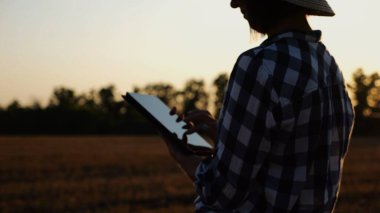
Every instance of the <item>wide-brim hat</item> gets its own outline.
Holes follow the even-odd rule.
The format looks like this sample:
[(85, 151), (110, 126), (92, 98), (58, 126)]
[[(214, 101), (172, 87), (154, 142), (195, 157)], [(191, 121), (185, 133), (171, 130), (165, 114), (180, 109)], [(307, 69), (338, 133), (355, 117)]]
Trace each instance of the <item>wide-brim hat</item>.
[(328, 1), (322, 0), (281, 0), (295, 5), (308, 9), (308, 14), (312, 15), (325, 16), (334, 16), (335, 14), (334, 12), (327, 2)]

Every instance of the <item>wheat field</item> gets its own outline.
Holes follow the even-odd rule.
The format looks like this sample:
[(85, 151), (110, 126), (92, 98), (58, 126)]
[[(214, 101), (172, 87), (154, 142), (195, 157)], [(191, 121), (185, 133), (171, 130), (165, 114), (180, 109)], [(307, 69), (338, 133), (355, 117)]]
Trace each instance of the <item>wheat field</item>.
[[(193, 185), (177, 167), (174, 161), (170, 158), (163, 142), (159, 137), (79, 136), (71, 137), (41, 136), (9, 137), (1, 136), (0, 141), (0, 212), (50, 212), (194, 212), (192, 202), (195, 197)], [(353, 138), (345, 166), (340, 196), (337, 205), (336, 212), (380, 212), (380, 169), (378, 165), (380, 157), (380, 139), (372, 138)]]

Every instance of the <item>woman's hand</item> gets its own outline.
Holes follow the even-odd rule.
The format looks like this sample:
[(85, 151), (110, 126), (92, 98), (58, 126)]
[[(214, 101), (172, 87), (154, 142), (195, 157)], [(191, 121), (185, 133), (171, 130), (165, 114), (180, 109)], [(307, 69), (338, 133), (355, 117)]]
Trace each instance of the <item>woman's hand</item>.
[(187, 123), (188, 124), (183, 127), (187, 129), (188, 130), (184, 133), (187, 135), (195, 132), (202, 133), (206, 134), (209, 138), (211, 138), (215, 145), (216, 134), (217, 130), (217, 122), (215, 118), (211, 115), (211, 113), (206, 110), (202, 110), (196, 109), (187, 113), (187, 115), (183, 117), (183, 121)]
[[(182, 121), (186, 122), (186, 125), (182, 128), (187, 129), (185, 133), (182, 138), (182, 143), (187, 143), (187, 135), (195, 132), (204, 133), (214, 140), (215, 140), (217, 126), (216, 121), (208, 111), (204, 110), (200, 110), (196, 109), (188, 113), (186, 117), (182, 114), (179, 114), (178, 117), (177, 122)], [(191, 151), (187, 152), (184, 147), (178, 146), (177, 142), (173, 142), (170, 137), (162, 136), (167, 145), (169, 152), (179, 165), (193, 181), (195, 177), (194, 175), (197, 165), (202, 161), (204, 157), (197, 156), (191, 153)], [(176, 107), (171, 109), (170, 114), (173, 115), (177, 113)], [(178, 138), (176, 136), (172, 138)]]
[[(169, 137), (163, 136), (162, 136), (168, 148), (170, 154), (173, 158), (178, 164), (178, 165), (193, 182), (195, 179), (195, 172), (197, 167), (202, 160), (203, 158), (190, 153), (186, 152), (178, 146), (175, 145), (176, 142), (173, 142)], [(185, 134), (183, 141), (187, 140)]]

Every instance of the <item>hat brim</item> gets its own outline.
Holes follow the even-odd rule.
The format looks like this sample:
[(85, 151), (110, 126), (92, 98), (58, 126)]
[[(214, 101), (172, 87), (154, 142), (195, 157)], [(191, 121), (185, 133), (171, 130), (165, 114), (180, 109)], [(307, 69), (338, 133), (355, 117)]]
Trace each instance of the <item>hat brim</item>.
[(305, 8), (308, 10), (308, 14), (310, 15), (325, 16), (334, 16), (335, 14), (334, 12), (328, 3), (324, 0), (281, 0), (295, 5)]

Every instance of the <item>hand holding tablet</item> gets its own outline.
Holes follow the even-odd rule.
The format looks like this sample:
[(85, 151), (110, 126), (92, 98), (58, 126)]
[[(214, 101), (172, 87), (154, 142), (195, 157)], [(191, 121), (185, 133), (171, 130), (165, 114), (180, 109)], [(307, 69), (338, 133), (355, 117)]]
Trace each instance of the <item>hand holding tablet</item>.
[(187, 125), (176, 113), (171, 112), (170, 108), (161, 101), (158, 97), (149, 95), (145, 95), (136, 93), (127, 93), (123, 98), (129, 103), (133, 106), (146, 118), (155, 125), (160, 132), (162, 134), (171, 141), (185, 152), (200, 155), (209, 155), (213, 154), (213, 147), (203, 138), (199, 134), (195, 132), (190, 134), (186, 134), (187, 138), (187, 144), (182, 140), (187, 130), (182, 127)]

